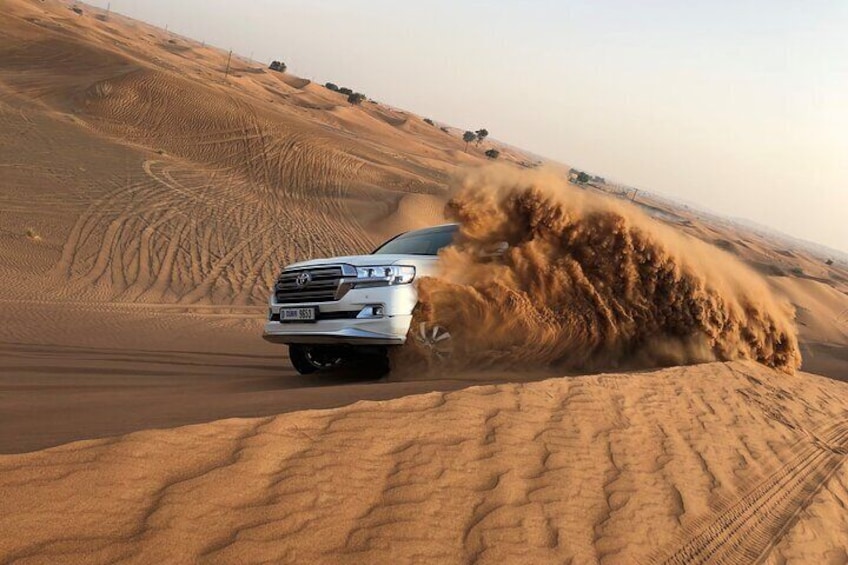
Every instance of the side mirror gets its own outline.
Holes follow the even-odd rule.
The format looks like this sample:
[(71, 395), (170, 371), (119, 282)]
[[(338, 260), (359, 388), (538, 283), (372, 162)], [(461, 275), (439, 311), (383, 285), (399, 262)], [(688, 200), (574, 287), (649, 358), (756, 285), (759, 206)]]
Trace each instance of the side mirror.
[(507, 241), (502, 241), (488, 246), (481, 251), (481, 257), (486, 258), (495, 258), (500, 257), (509, 249), (509, 245)]

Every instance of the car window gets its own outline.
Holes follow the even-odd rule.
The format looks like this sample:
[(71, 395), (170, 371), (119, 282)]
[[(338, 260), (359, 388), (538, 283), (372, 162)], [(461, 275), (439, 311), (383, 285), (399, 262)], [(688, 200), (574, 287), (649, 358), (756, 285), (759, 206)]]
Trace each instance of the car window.
[(385, 254), (437, 255), (441, 249), (451, 244), (458, 229), (457, 226), (447, 226), (434, 229), (422, 230), (404, 233), (390, 240), (373, 252), (378, 255)]

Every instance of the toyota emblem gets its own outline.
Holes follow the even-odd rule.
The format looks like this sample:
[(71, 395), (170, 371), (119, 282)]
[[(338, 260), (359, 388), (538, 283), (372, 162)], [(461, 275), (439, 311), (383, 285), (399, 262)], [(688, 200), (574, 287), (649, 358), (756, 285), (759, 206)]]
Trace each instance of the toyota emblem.
[(311, 282), (312, 278), (311, 274), (305, 271), (299, 274), (295, 279), (295, 283), (298, 288), (303, 288), (307, 286)]

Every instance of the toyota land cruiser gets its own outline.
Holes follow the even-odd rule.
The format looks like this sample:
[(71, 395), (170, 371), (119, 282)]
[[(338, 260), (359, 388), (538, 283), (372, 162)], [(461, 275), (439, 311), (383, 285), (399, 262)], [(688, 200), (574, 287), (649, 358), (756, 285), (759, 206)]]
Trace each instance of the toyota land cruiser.
[(375, 362), (381, 370), (386, 370), (388, 347), (404, 345), (409, 335), (436, 357), (450, 354), (451, 335), (443, 327), (422, 325), (410, 332), (414, 309), (417, 303), (416, 280), (421, 277), (436, 274), (438, 251), (452, 242), (458, 228), (455, 223), (403, 233), (387, 241), (369, 255), (334, 257), (289, 264), (280, 274), (270, 298), (268, 318), (264, 331), (264, 340), (289, 345), (289, 357), (295, 369), (303, 375), (334, 367), (353, 359)]

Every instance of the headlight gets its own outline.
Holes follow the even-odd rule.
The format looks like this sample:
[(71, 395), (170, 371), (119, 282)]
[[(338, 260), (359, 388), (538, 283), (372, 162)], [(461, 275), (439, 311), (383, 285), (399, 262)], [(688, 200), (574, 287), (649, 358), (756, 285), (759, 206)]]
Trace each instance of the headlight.
[(384, 286), (404, 284), (408, 284), (412, 282), (415, 276), (415, 267), (411, 266), (379, 266), (357, 267), (357, 279), (354, 281), (355, 287)]

